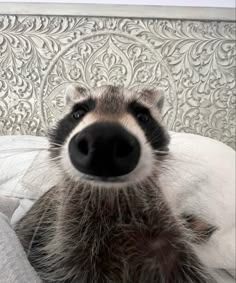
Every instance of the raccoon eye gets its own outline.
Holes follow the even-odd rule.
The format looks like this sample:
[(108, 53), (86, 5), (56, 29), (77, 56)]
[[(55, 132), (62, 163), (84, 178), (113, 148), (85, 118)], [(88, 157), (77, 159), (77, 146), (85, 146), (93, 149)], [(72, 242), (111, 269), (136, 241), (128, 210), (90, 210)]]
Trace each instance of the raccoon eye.
[(128, 107), (128, 111), (130, 111), (137, 121), (138, 121), (143, 124), (147, 123), (152, 119), (151, 114), (148, 108), (142, 105), (135, 101), (133, 102), (131, 102)]
[(139, 121), (143, 123), (147, 123), (150, 119), (149, 115), (147, 113), (139, 112), (137, 114), (136, 112), (136, 117)]
[(87, 107), (83, 107), (81, 106), (80, 108), (76, 109), (77, 110), (73, 112), (73, 118), (77, 120), (80, 119), (84, 116), (85, 116), (88, 111), (89, 110), (85, 108)]

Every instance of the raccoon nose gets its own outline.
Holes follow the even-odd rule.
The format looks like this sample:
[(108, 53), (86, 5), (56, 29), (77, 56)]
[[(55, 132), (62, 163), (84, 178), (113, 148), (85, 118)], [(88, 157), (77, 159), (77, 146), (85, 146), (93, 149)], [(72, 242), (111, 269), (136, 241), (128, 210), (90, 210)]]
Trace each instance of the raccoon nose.
[(104, 123), (96, 123), (89, 126), (71, 139), (69, 146), (69, 153), (72, 164), (81, 172), (90, 175), (100, 177), (115, 177), (127, 174), (134, 170), (138, 163), (140, 156), (140, 145), (137, 139), (120, 125), (116, 123), (102, 122)]

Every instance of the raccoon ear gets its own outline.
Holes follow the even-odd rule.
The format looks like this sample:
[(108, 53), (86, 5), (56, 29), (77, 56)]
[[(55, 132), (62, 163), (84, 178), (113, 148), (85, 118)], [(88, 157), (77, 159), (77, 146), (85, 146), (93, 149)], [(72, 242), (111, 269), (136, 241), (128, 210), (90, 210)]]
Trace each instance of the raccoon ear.
[(164, 103), (164, 95), (162, 90), (150, 89), (144, 89), (142, 93), (144, 100), (144, 101), (150, 105), (156, 105), (156, 106), (161, 113)]
[(80, 86), (75, 84), (72, 84), (68, 86), (65, 91), (65, 97), (66, 105), (76, 102), (82, 98), (86, 96), (87, 92), (85, 88), (81, 87)]
[(164, 104), (165, 99), (164, 96), (164, 92), (162, 90), (158, 90), (157, 92), (156, 90), (156, 95), (157, 99), (156, 104), (160, 112), (161, 111), (162, 111)]

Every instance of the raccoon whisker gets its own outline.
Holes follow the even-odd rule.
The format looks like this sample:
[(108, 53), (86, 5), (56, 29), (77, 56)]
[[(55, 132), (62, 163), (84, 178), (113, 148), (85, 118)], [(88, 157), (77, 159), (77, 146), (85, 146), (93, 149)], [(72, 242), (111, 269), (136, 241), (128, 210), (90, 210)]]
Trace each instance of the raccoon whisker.
[(45, 148), (41, 148), (37, 149), (12, 149), (6, 150), (4, 149), (0, 150), (0, 153), (3, 153), (3, 156), (0, 157), (0, 159), (10, 158), (11, 157), (19, 154), (19, 155), (24, 153), (28, 153), (42, 151), (46, 151), (49, 149)]
[(46, 209), (42, 214), (39, 222), (35, 229), (30, 242), (27, 250), (27, 256), (29, 257), (33, 244), (34, 241), (41, 225), (43, 220), (45, 216), (48, 211), (48, 209)]
[(127, 191), (127, 190), (124, 189), (124, 190), (121, 191), (124, 193), (124, 196), (126, 200), (126, 202), (128, 206), (129, 212), (132, 217), (133, 221), (135, 218), (132, 208), (130, 197)]
[(185, 270), (184, 267), (181, 267), (181, 270), (184, 275), (184, 276), (187, 280), (187, 282), (192, 283), (194, 282), (192, 280)]
[(60, 160), (61, 162), (61, 157), (59, 156), (55, 156), (57, 157), (49, 157), (48, 160), (51, 161), (55, 161)]
[(50, 143), (50, 146), (54, 146), (58, 148), (58, 147), (62, 147), (64, 145), (56, 143), (50, 141), (49, 145)]
[(4, 149), (0, 149), (0, 152), (8, 152), (8, 151), (10, 152), (21, 151), (21, 152), (18, 153), (22, 153), (22, 151), (39, 151), (44, 150), (48, 150), (48, 147), (42, 147), (32, 148), (26, 147), (28, 148), (18, 148)]
[[(183, 161), (185, 160), (177, 159), (173, 156), (171, 154), (167, 154), (163, 160), (154, 159), (154, 167), (155, 167), (157, 171), (167, 174), (171, 173), (170, 176), (172, 176), (171, 183), (173, 187), (178, 184), (179, 174), (178, 164), (180, 165), (185, 162)], [(189, 166), (189, 168), (186, 168), (185, 166), (185, 171), (184, 178), (191, 178), (191, 176), (193, 176), (195, 172), (193, 168), (193, 166)], [(198, 168), (202, 164), (194, 161), (195, 160), (191, 160), (187, 162), (192, 162), (192, 164), (198, 166)]]
[(164, 151), (154, 150), (153, 152), (157, 155), (168, 155), (169, 153), (169, 151)]
[(56, 147), (52, 148), (48, 148), (48, 152), (52, 152), (53, 154), (58, 152), (59, 151), (59, 147), (56, 148)]
[(89, 211), (89, 205), (91, 204), (91, 200), (93, 196), (93, 191), (90, 190), (85, 187), (87, 186), (83, 186), (82, 193), (81, 191), (81, 196), (82, 200), (86, 199), (86, 205), (85, 205), (81, 219), (82, 222), (80, 223), (86, 223), (87, 215)]
[[(74, 187), (70, 187), (70, 185), (69, 188), (65, 190), (64, 188), (65, 194), (62, 201), (62, 206), (65, 206), (66, 202), (68, 201), (69, 197), (72, 198), (73, 194)], [(67, 183), (69, 184), (70, 182), (70, 180), (64, 179), (65, 184), (65, 188)]]
[(168, 154), (166, 153), (155, 153), (153, 154), (157, 157), (164, 156), (168, 156)]
[(164, 153), (168, 153), (169, 154), (170, 153), (169, 150), (161, 150), (155, 149), (152, 151), (157, 152)]
[(118, 217), (120, 224), (122, 221), (122, 215), (121, 210), (119, 197), (120, 191), (119, 190), (115, 190), (115, 195), (117, 196), (115, 196), (117, 204), (118, 214), (119, 217)]
[(151, 138), (150, 136), (149, 139), (144, 142), (144, 145), (151, 144), (159, 143), (160, 141), (160, 139), (162, 139), (157, 133), (155, 137), (154, 134)]

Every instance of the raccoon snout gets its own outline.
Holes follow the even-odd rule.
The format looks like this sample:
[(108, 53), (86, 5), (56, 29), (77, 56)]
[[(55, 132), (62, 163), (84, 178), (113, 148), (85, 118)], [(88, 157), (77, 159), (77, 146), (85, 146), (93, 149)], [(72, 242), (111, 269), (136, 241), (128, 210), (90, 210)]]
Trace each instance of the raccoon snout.
[(88, 175), (99, 177), (116, 177), (128, 174), (129, 173), (134, 170), (137, 165), (140, 158), (140, 145), (136, 137), (134, 136), (117, 123), (105, 122), (100, 123), (94, 123), (83, 130), (72, 138), (69, 144), (69, 153), (71, 161), (77, 170)]

